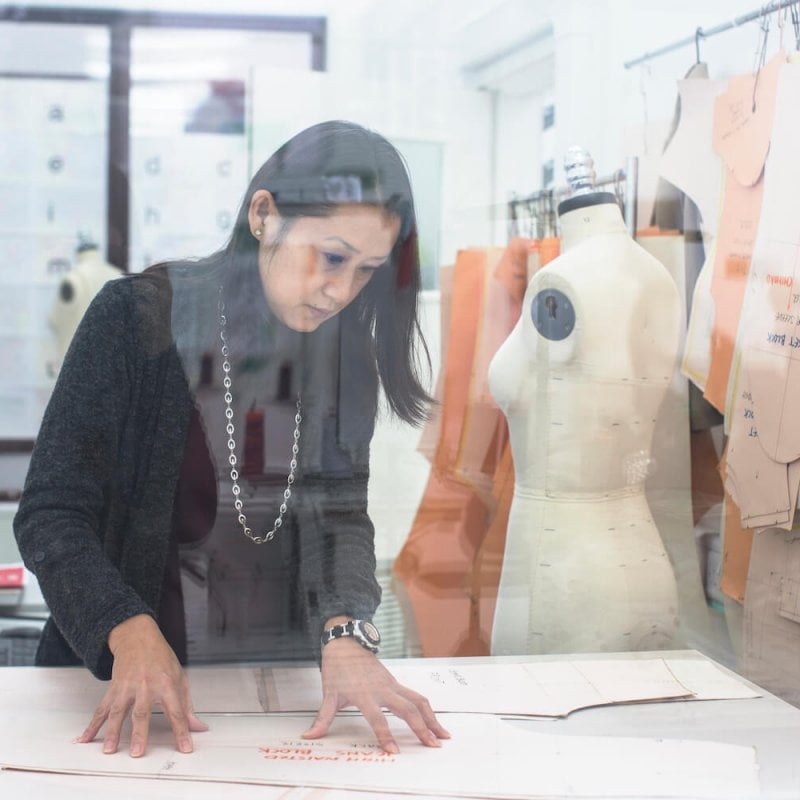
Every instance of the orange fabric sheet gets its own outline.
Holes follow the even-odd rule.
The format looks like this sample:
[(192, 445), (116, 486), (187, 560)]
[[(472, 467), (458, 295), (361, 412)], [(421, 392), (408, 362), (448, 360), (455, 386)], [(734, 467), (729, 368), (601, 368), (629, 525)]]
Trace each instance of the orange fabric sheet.
[(454, 267), (451, 300), (441, 299), (449, 309), (449, 325), (443, 338), (448, 349), (442, 368), (442, 404), (439, 410), (438, 437), (429, 480), (406, 543), (395, 561), (393, 573), (402, 586), (399, 595), (407, 601), (406, 613), (412, 615), (423, 656), (479, 655), (488, 653), (490, 640), (481, 617), (481, 598), (496, 595), (499, 569), (488, 571), (494, 586), (488, 586), (477, 566), (479, 550), (497, 516), (498, 504), (494, 493), (499, 475), (503, 485), (507, 484), (511, 458), (505, 455), (507, 435), (505, 418), (489, 394), (486, 373), (492, 357), (516, 323), (527, 282), (527, 265), (532, 242), (514, 238), (505, 251), (461, 250)]
[[(742, 526), (740, 510), (729, 494), (725, 491), (724, 529), (722, 567), (720, 582), (720, 589), (724, 594), (740, 603), (744, 602), (745, 592), (754, 532)], [(726, 453), (720, 463), (720, 472), (724, 483), (726, 468)]]

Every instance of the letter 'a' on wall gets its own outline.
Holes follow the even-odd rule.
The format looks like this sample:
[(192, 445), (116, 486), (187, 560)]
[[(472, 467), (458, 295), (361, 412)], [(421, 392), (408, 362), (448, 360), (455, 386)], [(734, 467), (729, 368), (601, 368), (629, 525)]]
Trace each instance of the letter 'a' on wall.
[(108, 30), (103, 26), (31, 24), (0, 23), (0, 35), (4, 40), (3, 74), (0, 78), (0, 243), (0, 440), (34, 439), (55, 379), (57, 361), (53, 336), (47, 325), (48, 310), (62, 278), (73, 267), (79, 238), (89, 238), (105, 250), (106, 234), (106, 187), (108, 123)]

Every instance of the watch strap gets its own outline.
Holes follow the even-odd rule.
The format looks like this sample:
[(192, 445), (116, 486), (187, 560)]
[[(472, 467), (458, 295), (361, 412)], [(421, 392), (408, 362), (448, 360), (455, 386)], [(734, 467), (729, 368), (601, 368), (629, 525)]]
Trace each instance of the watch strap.
[[(335, 639), (348, 637), (352, 638), (363, 647), (376, 655), (379, 649), (380, 636), (377, 630), (371, 622), (367, 621), (354, 619), (343, 623), (338, 623), (324, 630), (321, 637), (321, 643), (322, 647)], [(362, 629), (364, 626), (371, 632), (371, 636), (366, 636)]]

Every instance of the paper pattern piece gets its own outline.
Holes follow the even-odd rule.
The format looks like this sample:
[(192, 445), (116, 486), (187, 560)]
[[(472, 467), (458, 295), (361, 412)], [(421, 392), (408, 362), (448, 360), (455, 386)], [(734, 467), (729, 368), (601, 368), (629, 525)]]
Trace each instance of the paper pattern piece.
[(800, 541), (794, 533), (774, 529), (758, 533), (754, 538), (744, 603), (744, 619), (742, 665), (743, 673), (780, 697), (794, 704), (800, 703), (800, 690), (797, 679), (800, 647), (800, 549)]
[(714, 100), (725, 88), (725, 81), (693, 78), (678, 81), (678, 91), (680, 99), (680, 119), (675, 133), (661, 158), (660, 171), (663, 177), (686, 194), (699, 209), (702, 223), (703, 244), (708, 250), (717, 229), (723, 174), (721, 157), (712, 149), (712, 139), (714, 112)]
[[(403, 659), (386, 663), (399, 682), (425, 695), (436, 712), (482, 713), (521, 716), (565, 716), (576, 709), (609, 704), (664, 699), (688, 699), (699, 700), (756, 698), (759, 694), (706, 659), (662, 658), (644, 659), (614, 658), (535, 661), (497, 664), (463, 663), (453, 660), (446, 664), (404, 663)], [(317, 667), (271, 668), (225, 667), (190, 667), (187, 672), (197, 714), (231, 713), (242, 714), (317, 712), (321, 699), (320, 676)], [(31, 667), (4, 671), (0, 691), (0, 707), (9, 707), (24, 698), (25, 707), (32, 712), (57, 708), (66, 712), (81, 712), (88, 716), (101, 699), (108, 685), (94, 679), (86, 670), (76, 668), (50, 669)]]
[(787, 60), (783, 51), (779, 51), (755, 76), (751, 74), (732, 77), (725, 93), (716, 98), (713, 137), (714, 148), (722, 157), (726, 166), (725, 188), (718, 233), (711, 289), (715, 311), (711, 343), (711, 363), (704, 394), (708, 401), (723, 413), (740, 314), (760, 217), (764, 185), (763, 174), (764, 163), (770, 143), (778, 77)]
[(42, 716), (18, 710), (7, 716), (0, 734), (0, 764), (33, 770), (115, 776), (336, 788), (367, 791), (395, 791), (468, 797), (517, 798), (589, 796), (600, 797), (751, 798), (759, 793), (755, 748), (701, 741), (537, 734), (495, 717), (450, 714), (441, 720), (454, 736), (439, 748), (424, 748), (401, 722), (390, 720), (402, 754), (386, 755), (376, 744), (366, 721), (361, 716), (338, 719), (331, 734), (323, 740), (307, 741), (297, 737), (308, 719), (267, 716), (221, 717), (214, 720), (211, 732), (195, 735), (195, 754), (183, 756), (175, 751), (172, 736), (162, 718), (153, 721), (149, 751), (140, 759), (131, 759), (125, 750), (111, 757), (102, 754), (99, 742), (79, 746), (70, 740), (85, 721), (85, 715), (50, 712), (45, 725)]
[[(696, 700), (753, 698), (759, 695), (737, 679), (726, 674), (710, 662), (691, 659), (604, 659), (600, 660), (564, 660), (495, 665), (466, 664), (457, 666), (433, 667), (392, 665), (392, 672), (399, 682), (425, 695), (436, 712), (480, 713), (519, 716), (563, 717), (578, 709), (617, 703), (644, 702), (667, 699), (692, 699)], [(271, 709), (285, 711), (316, 710), (321, 700), (318, 675), (315, 670), (306, 670), (273, 669), (270, 676)]]
[[(89, 716), (102, 699), (109, 684), (94, 679), (83, 667), (65, 668), (16, 667), (2, 672), (0, 684), (0, 708), (8, 708), (24, 699), (24, 707), (32, 712), (45, 711), (56, 708), (62, 711), (82, 713)], [(227, 667), (194, 667), (187, 670), (195, 706), (204, 713), (259, 712), (270, 710), (267, 695), (271, 670)], [(309, 683), (319, 684), (319, 671), (313, 668), (298, 668), (298, 673), (308, 674)]]
[(707, 383), (711, 362), (711, 340), (714, 322), (714, 302), (711, 293), (711, 281), (716, 250), (713, 240), (697, 278), (692, 294), (690, 313), (683, 358), (681, 364), (681, 371), (700, 389), (704, 391)]
[(726, 421), (730, 430), (727, 487), (740, 509), (744, 526), (756, 528), (774, 525), (791, 528), (800, 484), (800, 455), (800, 421), (795, 413), (800, 394), (800, 227), (793, 200), (800, 174), (795, 145), (800, 135), (800, 111), (795, 100), (800, 87), (800, 63), (790, 63), (781, 68), (776, 99), (775, 123), (769, 157), (765, 168), (762, 216), (749, 275), (731, 382), (731, 405)]

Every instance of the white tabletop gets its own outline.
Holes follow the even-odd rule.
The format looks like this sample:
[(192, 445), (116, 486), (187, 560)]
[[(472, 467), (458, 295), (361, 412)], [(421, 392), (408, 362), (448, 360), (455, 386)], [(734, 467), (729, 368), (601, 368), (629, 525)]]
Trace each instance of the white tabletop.
[[(761, 788), (752, 797), (799, 800), (800, 788), (800, 710), (760, 689), (760, 698), (698, 701), (676, 701), (608, 706), (579, 710), (560, 720), (514, 719), (506, 723), (522, 730), (561, 737), (599, 737), (616, 741), (619, 736), (621, 748), (633, 739), (700, 742), (744, 746), (757, 760), (757, 781)], [(113, 796), (118, 800), (126, 798), (217, 797), (268, 800), (337, 800), (344, 797), (395, 797), (391, 793), (355, 792), (351, 789), (227, 784), (185, 780), (162, 780), (131, 777), (54, 774), (2, 770), (0, 774), (0, 797), (56, 797), (60, 800), (106, 798)], [(27, 691), (0, 692), (1, 720), (19, 719), (27, 706), (33, 714), (42, 714), (41, 703), (35, 700), (37, 681), (47, 694), (62, 671), (28, 670), (34, 676)], [(500, 666), (509, 663), (567, 660), (557, 656), (528, 656), (509, 659), (425, 659), (425, 666), (438, 665), (443, 668), (471, 664)], [(669, 653), (569, 656), (570, 662), (576, 659), (653, 658), (672, 657), (704, 659), (692, 650)], [(460, 771), (451, 769), (449, 795), (460, 792), (469, 797), (472, 786), (460, 784)], [(15, 683), (13, 671), (21, 668), (0, 669), (0, 688)], [(556, 795), (566, 797), (588, 797), (592, 794), (580, 789)], [(23, 744), (33, 752), (37, 747), (36, 736), (23, 732), (31, 740)], [(103, 685), (91, 686), (81, 674), (81, 684), (102, 694)], [(531, 752), (527, 769), (536, 770), (536, 752)], [(697, 786), (698, 796), (709, 797), (707, 786)], [(76, 671), (64, 670), (67, 680), (75, 680)], [(388, 666), (419, 663), (411, 661), (386, 662)], [(437, 797), (441, 794), (404, 795), (408, 797)], [(542, 797), (535, 790), (518, 796)], [(87, 722), (93, 708), (87, 706), (85, 714)], [(686, 792), (672, 797), (690, 797)]]

